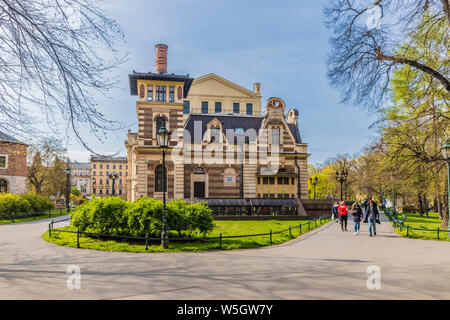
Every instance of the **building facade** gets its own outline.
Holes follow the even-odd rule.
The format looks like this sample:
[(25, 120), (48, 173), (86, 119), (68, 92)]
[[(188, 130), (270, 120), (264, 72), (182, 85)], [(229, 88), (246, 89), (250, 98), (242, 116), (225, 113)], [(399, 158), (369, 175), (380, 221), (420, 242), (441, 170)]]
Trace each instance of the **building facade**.
[[(167, 74), (167, 45), (156, 45), (156, 73), (134, 73), (129, 75), (131, 95), (137, 96), (136, 109), (138, 120), (138, 133), (129, 132), (126, 144), (128, 155), (129, 176), (127, 181), (128, 199), (132, 201), (140, 197), (161, 198), (165, 180), (167, 199), (285, 199), (286, 203), (294, 199), (307, 198), (307, 145), (302, 142), (298, 126), (298, 111), (294, 109), (287, 110), (283, 99), (272, 97), (267, 101), (264, 114), (261, 114), (260, 84), (255, 82), (253, 92), (214, 74), (210, 74), (194, 79), (184, 75)], [(163, 124), (172, 134), (166, 158), (166, 168), (162, 168), (162, 157), (156, 139), (156, 133)]]
[[(90, 163), (91, 185), (91, 195), (95, 195), (97, 197), (105, 197), (113, 195), (113, 183), (114, 185), (114, 194), (126, 200), (127, 198), (127, 190), (126, 183), (128, 175), (128, 165), (126, 157), (106, 157), (90, 156)], [(117, 179), (113, 181), (109, 175), (117, 172)]]
[(71, 172), (71, 184), (75, 187), (81, 192), (82, 196), (89, 196), (91, 193), (91, 187), (90, 189), (91, 181), (91, 175), (90, 170), (91, 166), (89, 162), (73, 162), (70, 164)]
[(26, 192), (27, 164), (27, 150), (28, 146), (9, 135), (0, 132), (0, 193), (11, 193), (20, 194)]

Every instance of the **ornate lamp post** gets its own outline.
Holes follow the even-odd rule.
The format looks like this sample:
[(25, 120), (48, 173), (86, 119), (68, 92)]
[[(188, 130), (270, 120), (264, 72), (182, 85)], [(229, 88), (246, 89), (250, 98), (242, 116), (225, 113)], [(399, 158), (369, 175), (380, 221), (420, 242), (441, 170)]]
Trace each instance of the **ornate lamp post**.
[(68, 214), (70, 210), (70, 199), (71, 187), (70, 180), (71, 170), (70, 166), (69, 161), (67, 161), (66, 174), (66, 210)]
[(340, 195), (341, 193), (340, 199), (342, 202), (343, 198), (343, 183), (347, 180), (348, 174), (348, 173), (347, 169), (344, 168), (340, 170), (342, 171), (337, 170), (335, 174), (335, 178), (339, 183), (340, 181)]
[[(447, 163), (447, 175), (448, 197), (448, 214), (450, 218), (450, 138), (447, 138), (447, 140), (445, 144), (441, 148), (443, 156)], [(449, 232), (450, 230), (450, 224), (449, 222), (448, 226)]]
[(168, 234), (167, 230), (166, 209), (166, 184), (167, 172), (165, 164), (165, 154), (169, 146), (169, 141), (171, 133), (166, 129), (165, 124), (163, 124), (157, 133), (157, 140), (159, 147), (162, 152), (162, 159), (163, 181), (163, 228), (161, 236), (162, 246), (166, 250), (169, 246)]
[(113, 180), (112, 181), (112, 196), (116, 195), (115, 194), (115, 181), (118, 177), (118, 174), (115, 172), (108, 174), (109, 179)]
[(316, 199), (316, 186), (318, 182), (318, 180), (317, 175), (313, 180), (310, 176), (310, 185), (311, 183), (314, 187), (314, 199)]

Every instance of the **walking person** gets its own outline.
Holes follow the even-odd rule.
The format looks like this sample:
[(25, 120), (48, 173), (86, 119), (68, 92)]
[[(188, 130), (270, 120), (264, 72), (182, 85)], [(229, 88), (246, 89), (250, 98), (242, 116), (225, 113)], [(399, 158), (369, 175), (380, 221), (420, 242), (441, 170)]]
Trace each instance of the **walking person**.
[(368, 205), (365, 211), (365, 214), (364, 223), (369, 223), (369, 233), (371, 238), (373, 233), (374, 237), (376, 234), (376, 227), (377, 219), (379, 222), (379, 214), (376, 203), (372, 200), (370, 200)]
[(363, 216), (362, 210), (360, 206), (356, 201), (352, 206), (350, 213), (352, 215), (354, 224), (354, 229), (355, 235), (359, 235), (360, 225), (360, 223), (362, 219), (362, 214)]
[(347, 225), (348, 207), (345, 201), (341, 201), (340, 205), (338, 207), (338, 213), (342, 231), (347, 231)]
[(335, 218), (337, 223), (338, 221), (338, 203), (339, 202), (335, 201), (332, 207), (332, 220), (335, 220)]

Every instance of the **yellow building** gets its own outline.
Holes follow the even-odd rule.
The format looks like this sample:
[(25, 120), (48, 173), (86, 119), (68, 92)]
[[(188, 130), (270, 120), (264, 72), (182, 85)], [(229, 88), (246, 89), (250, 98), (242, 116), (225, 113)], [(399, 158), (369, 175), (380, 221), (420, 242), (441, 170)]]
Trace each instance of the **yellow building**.
[[(279, 199), (277, 206), (300, 206), (298, 199), (307, 197), (307, 145), (302, 142), (298, 125), (298, 111), (294, 109), (287, 111), (285, 102), (279, 98), (271, 98), (267, 101), (265, 113), (261, 116), (261, 104), (260, 83), (255, 83), (251, 91), (212, 73), (195, 79), (185, 75), (167, 74), (167, 45), (156, 45), (156, 73), (134, 73), (129, 75), (130, 93), (137, 96), (136, 109), (138, 120), (138, 133), (129, 132), (126, 144), (128, 155), (129, 176), (127, 181), (129, 201), (144, 197), (161, 198), (165, 179), (168, 199), (205, 199), (212, 204), (217, 199), (233, 199), (235, 205), (254, 199), (256, 206), (266, 204), (263, 199)], [(162, 157), (156, 139), (156, 132), (164, 124), (172, 134), (169, 151), (166, 160), (166, 169), (162, 169)]]
[(127, 192), (126, 183), (128, 175), (128, 165), (126, 157), (104, 157), (90, 156), (91, 187), (92, 195), (99, 197), (105, 197), (113, 195), (113, 181), (110, 177), (110, 174), (117, 173), (117, 177), (114, 181), (114, 194), (121, 197), (123, 199), (127, 199)]

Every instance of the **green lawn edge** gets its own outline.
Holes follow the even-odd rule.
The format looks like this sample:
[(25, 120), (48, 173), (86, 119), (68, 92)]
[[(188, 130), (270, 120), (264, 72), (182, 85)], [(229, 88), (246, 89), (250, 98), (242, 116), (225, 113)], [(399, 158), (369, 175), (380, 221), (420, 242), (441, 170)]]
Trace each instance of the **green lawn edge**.
[[(213, 251), (257, 248), (271, 246), (270, 241), (270, 236), (263, 236), (229, 239), (222, 239), (222, 249), (219, 248), (219, 240), (188, 242), (181, 242), (171, 241), (169, 249), (162, 249), (160, 243), (150, 243), (148, 250), (146, 252), (144, 244), (133, 244), (125, 242), (113, 240), (102, 240), (81, 236), (80, 239), (80, 249), (85, 249), (115, 252), (131, 252), (135, 253), (158, 252), (190, 252)], [(255, 234), (262, 233), (261, 229), (269, 225), (274, 226), (272, 232), (276, 232), (288, 228), (289, 224), (292, 228), (292, 237), (290, 237), (289, 231), (272, 235), (272, 245), (280, 244), (294, 239), (318, 228), (330, 222), (330, 219), (325, 219), (321, 222), (317, 219), (317, 227), (312, 220), (310, 231), (307, 226), (302, 226), (302, 232), (300, 235), (298, 226), (300, 222), (305, 224), (305, 221), (298, 220), (286, 221), (275, 220), (253, 221), (244, 220), (236, 221), (214, 221), (219, 226), (212, 233), (207, 235), (211, 237), (217, 236), (220, 232), (223, 236), (230, 235)], [(48, 230), (41, 237), (46, 241), (61, 246), (77, 248), (77, 235), (74, 233), (68, 233), (58, 232), (54, 229), (50, 238)], [(74, 227), (67, 226), (58, 229), (70, 229)], [(265, 233), (271, 230), (265, 229)], [(249, 230), (256, 230), (250, 233)], [(276, 230), (275, 226), (279, 226)]]
[[(424, 240), (445, 241), (449, 241), (448, 232), (440, 230), (439, 235), (439, 239), (437, 239), (437, 228), (441, 226), (438, 213), (429, 213), (427, 219), (426, 215), (422, 216), (418, 213), (404, 213), (407, 217), (404, 223), (405, 226), (408, 225), (413, 228), (427, 229), (431, 229), (435, 231), (431, 231), (414, 230), (410, 229), (409, 232), (406, 227), (394, 227), (393, 222), (390, 222), (394, 229), (397, 234), (401, 236), (406, 238)], [(402, 214), (399, 214), (400, 217)]]
[(36, 221), (57, 217), (63, 216), (67, 214), (65, 210), (61, 211), (57, 209), (50, 211), (50, 215), (47, 213), (44, 214), (39, 216), (22, 218), (15, 218), (13, 223), (12, 218), (4, 219), (0, 218), (0, 225), (14, 224), (32, 221)]

